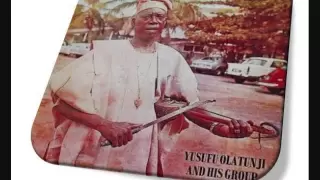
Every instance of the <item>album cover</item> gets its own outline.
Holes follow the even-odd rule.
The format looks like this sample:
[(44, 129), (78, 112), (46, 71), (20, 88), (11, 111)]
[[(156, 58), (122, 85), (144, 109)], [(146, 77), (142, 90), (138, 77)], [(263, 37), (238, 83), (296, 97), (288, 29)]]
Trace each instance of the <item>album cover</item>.
[(32, 144), (36, 154), (46, 162), (63, 166), (71, 166), (129, 173), (135, 173), (151, 176), (185, 179), (246, 180), (260, 179), (272, 169), (277, 161), (281, 148), (281, 136), (284, 112), (292, 4), (291, 0), (113, 0), (79, 0), (76, 6), (53, 70), (50, 77), (32, 128)]

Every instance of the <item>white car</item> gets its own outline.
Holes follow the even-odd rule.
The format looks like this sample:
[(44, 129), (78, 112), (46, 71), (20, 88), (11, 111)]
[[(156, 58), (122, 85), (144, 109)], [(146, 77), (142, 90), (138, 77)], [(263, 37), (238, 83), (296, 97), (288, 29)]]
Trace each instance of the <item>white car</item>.
[(69, 55), (70, 53), (71, 46), (65, 41), (64, 41), (60, 50), (60, 53), (65, 55)]
[(234, 78), (235, 82), (238, 83), (242, 83), (246, 81), (256, 81), (260, 79), (263, 76), (268, 74), (278, 67), (282, 67), (287, 65), (287, 61), (280, 59), (273, 58), (257, 57), (251, 57), (246, 59), (241, 63), (228, 63), (228, 68), (225, 74)]
[(60, 50), (61, 55), (62, 54), (74, 56), (81, 56), (85, 54), (90, 51), (90, 43), (74, 43), (68, 44), (64, 42)]
[(81, 56), (85, 54), (90, 51), (90, 43), (72, 43), (70, 49), (70, 54), (78, 56)]

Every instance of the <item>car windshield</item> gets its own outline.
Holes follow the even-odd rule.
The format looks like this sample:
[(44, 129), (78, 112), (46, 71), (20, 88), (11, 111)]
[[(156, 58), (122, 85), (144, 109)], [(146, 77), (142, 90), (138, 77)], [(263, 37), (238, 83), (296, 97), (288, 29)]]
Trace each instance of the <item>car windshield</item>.
[(286, 62), (280, 61), (274, 61), (271, 66), (272, 67), (286, 69)]
[(259, 59), (248, 59), (244, 61), (243, 64), (248, 64), (257, 65), (264, 66), (267, 62), (267, 60)]

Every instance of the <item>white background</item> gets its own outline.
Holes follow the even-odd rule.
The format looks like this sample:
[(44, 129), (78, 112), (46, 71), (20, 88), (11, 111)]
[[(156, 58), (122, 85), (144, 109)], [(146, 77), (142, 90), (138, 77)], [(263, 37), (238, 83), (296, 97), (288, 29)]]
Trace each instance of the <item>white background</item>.
[[(47, 163), (42, 160), (35, 154), (31, 144), (31, 130), (32, 124), (59, 51), (69, 23), (78, 0), (12, 0), (12, 85), (12, 167), (12, 179), (16, 180), (25, 179), (39, 180), (74, 179), (81, 180), (94, 179), (98, 180), (109, 179), (151, 179), (149, 177), (105, 171), (52, 165)], [(279, 179), (288, 180), (303, 180), (308, 179), (308, 123), (309, 119), (308, 114), (308, 73), (309, 59), (308, 50), (308, 1), (302, 0), (294, 0), (293, 6), (291, 38), (286, 103), (281, 153), (278, 162), (275, 166), (262, 180), (275, 180)], [(9, 61), (7, 58), (2, 61)]]

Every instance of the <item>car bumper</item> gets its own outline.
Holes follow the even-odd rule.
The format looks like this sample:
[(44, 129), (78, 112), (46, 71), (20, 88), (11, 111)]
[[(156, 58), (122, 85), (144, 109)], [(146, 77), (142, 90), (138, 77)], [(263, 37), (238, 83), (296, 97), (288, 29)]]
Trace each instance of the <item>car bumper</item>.
[(245, 74), (238, 74), (227, 72), (225, 72), (225, 75), (230, 77), (233, 78), (239, 78), (243, 79), (250, 80), (258, 81), (260, 77), (258, 76), (249, 76)]
[(235, 72), (226, 71), (225, 74), (231, 76), (237, 77), (241, 77), (245, 78), (249, 76), (248, 75)]
[(279, 87), (279, 85), (275, 83), (259, 82), (257, 84), (260, 86), (269, 87), (271, 87), (275, 88)]
[(209, 71), (214, 69), (207, 67), (198, 67), (192, 66), (189, 68), (196, 70), (204, 70)]

